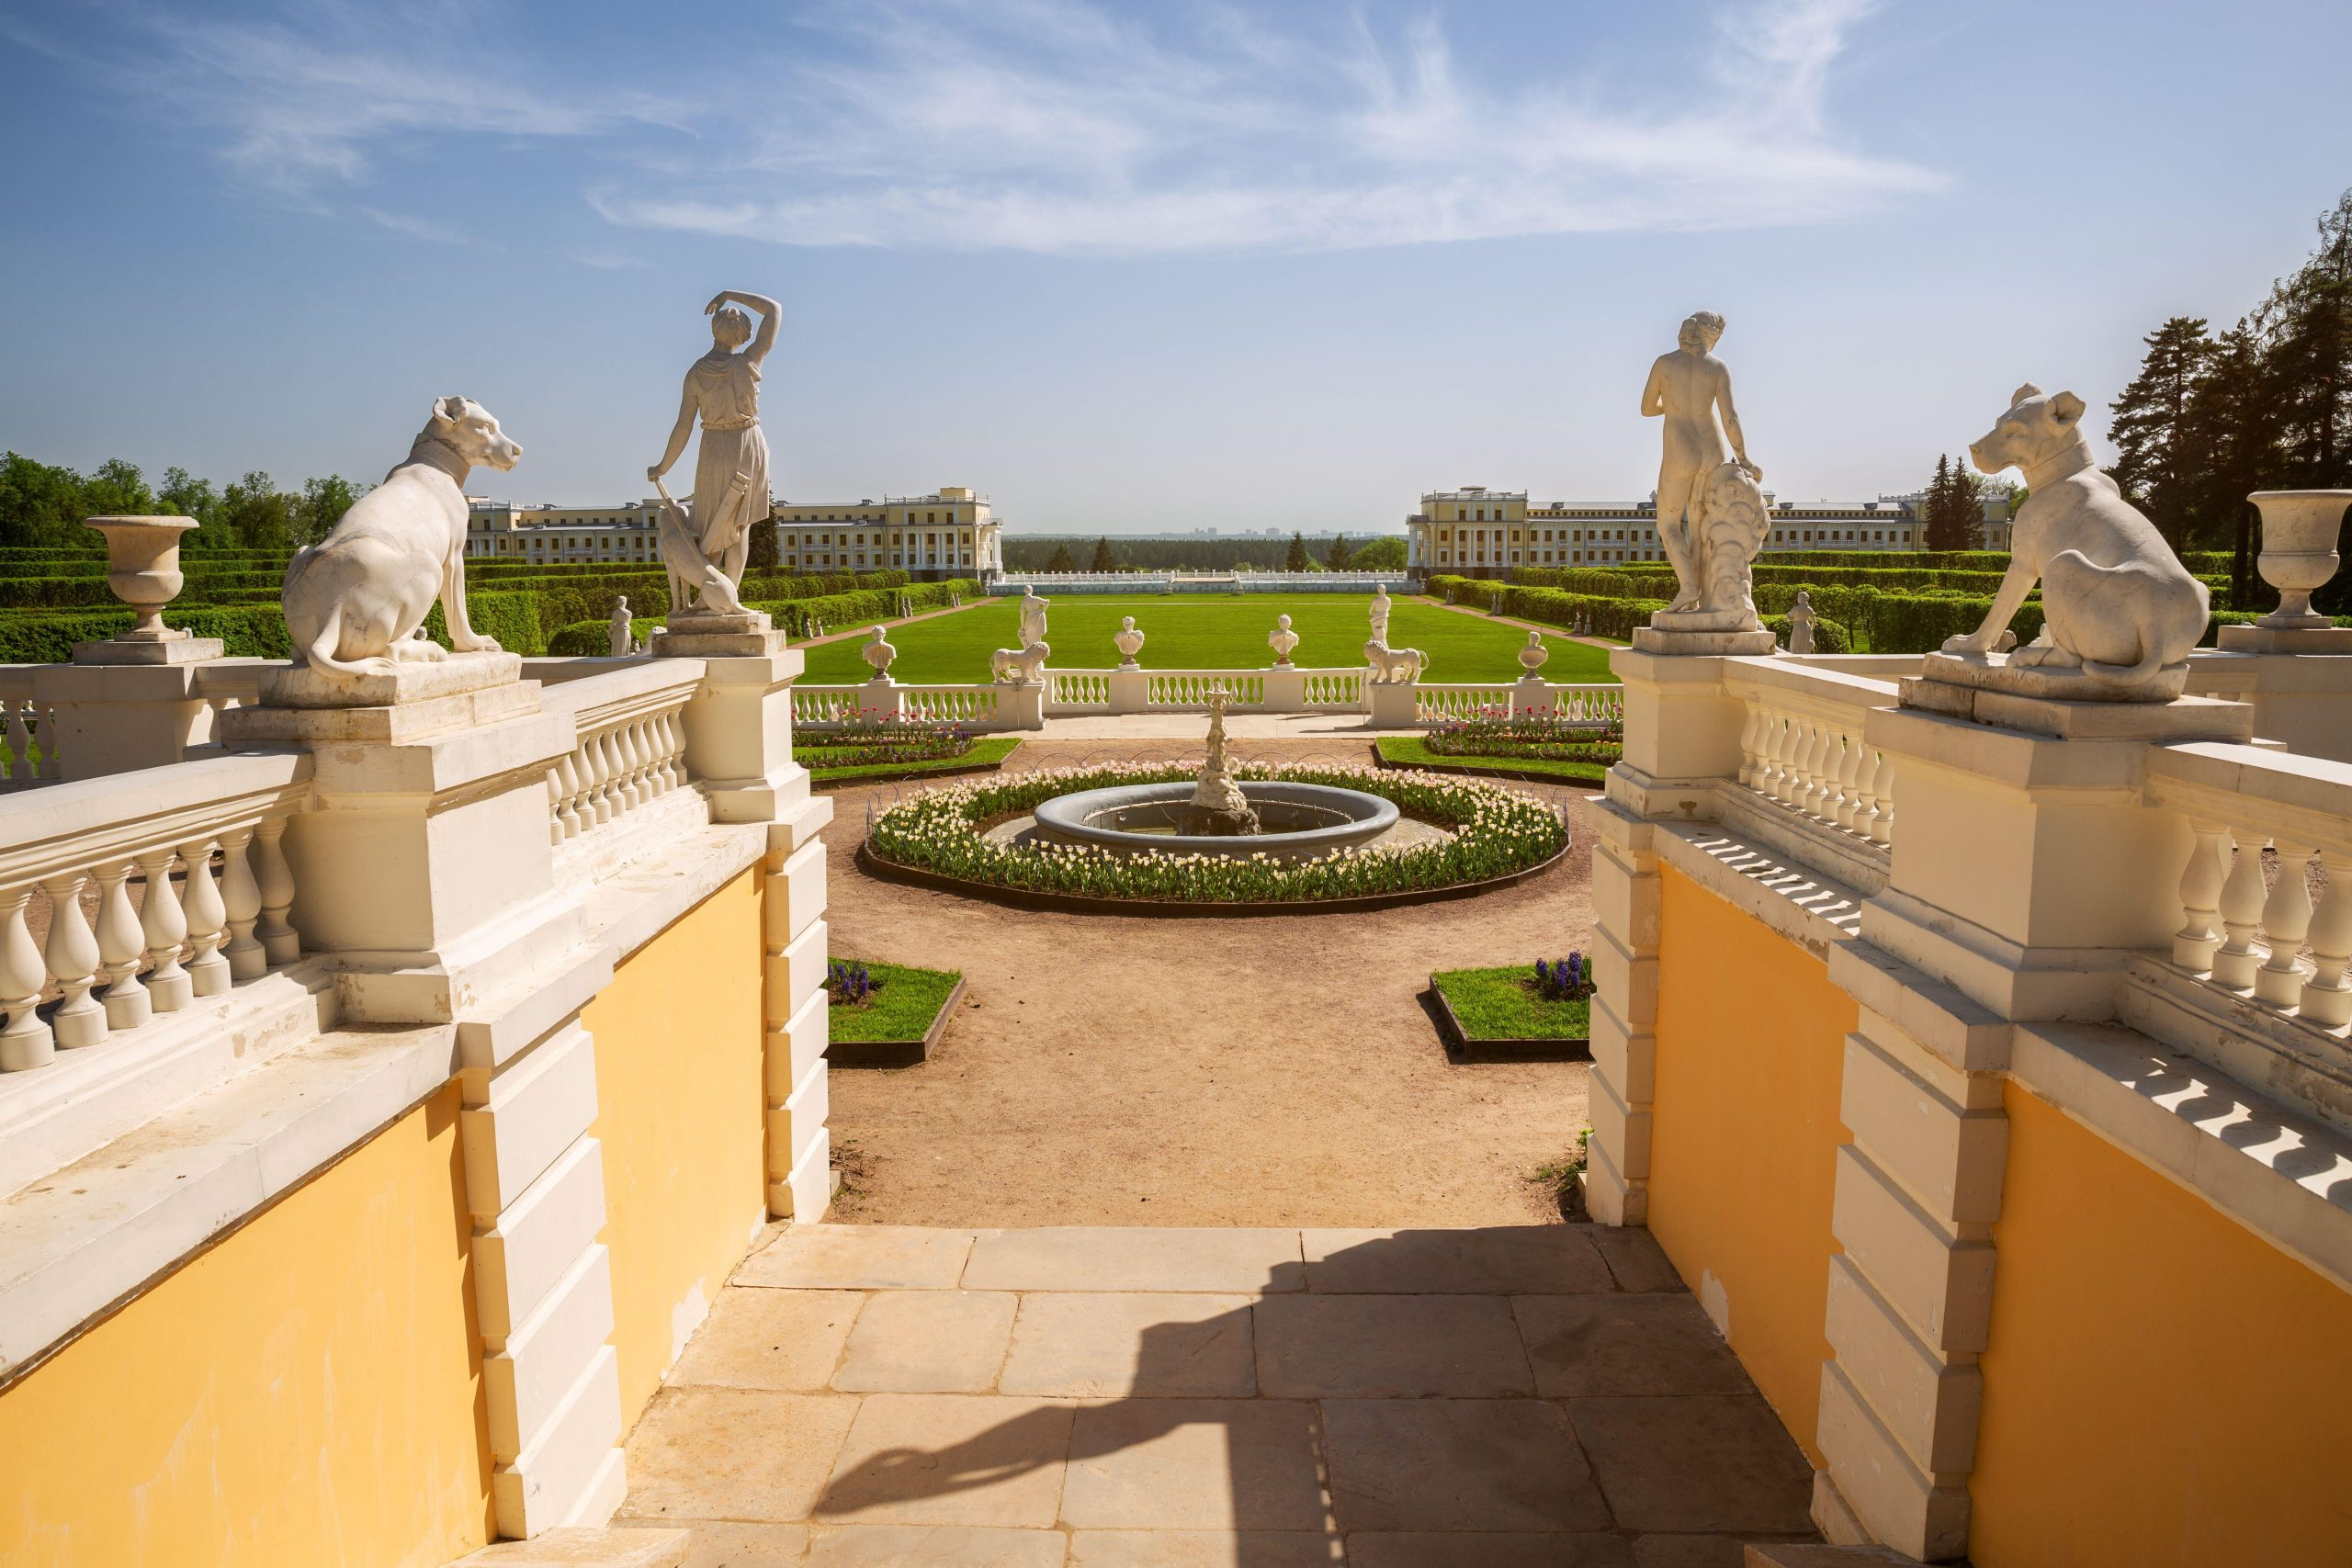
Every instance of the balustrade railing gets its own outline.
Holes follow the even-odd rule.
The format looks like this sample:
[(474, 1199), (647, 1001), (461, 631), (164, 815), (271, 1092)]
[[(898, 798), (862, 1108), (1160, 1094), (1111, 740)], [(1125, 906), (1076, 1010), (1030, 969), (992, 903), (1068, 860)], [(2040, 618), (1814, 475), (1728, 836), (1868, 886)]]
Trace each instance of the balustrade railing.
[(2342, 1034), (2352, 1018), (2352, 766), (2246, 746), (2208, 744), (2149, 749), (2144, 795), (2150, 805), (2174, 809), (2186, 818), (2193, 840), (2179, 882), (2180, 922), (2170, 953), (2176, 966), (2258, 1009)]
[(1507, 714), (1510, 708), (1512, 690), (1511, 683), (1423, 682), (1417, 685), (1417, 712), (1423, 720), (1463, 720), (1498, 713)]
[(1111, 703), (1111, 676), (1107, 671), (1048, 671), (1046, 701), (1048, 710), (1106, 710)]
[(1305, 705), (1311, 711), (1360, 711), (1365, 705), (1364, 685), (1367, 671), (1361, 669), (1344, 670), (1308, 670), (1303, 671)]
[(1893, 683), (1775, 660), (1735, 660), (1728, 665), (1724, 689), (1746, 707), (1736, 782), (1746, 801), (1780, 811), (1760, 820), (1799, 829), (1814, 841), (1883, 872), (1894, 836), (1896, 782), (1893, 762), (1865, 739), (1865, 722), (1871, 708), (1894, 705), (1900, 693)]
[(308, 754), (278, 753), (212, 759), (77, 783), (0, 802), (0, 1072), (47, 1066), (58, 1050), (95, 1047), (300, 958), (300, 942), (288, 918), (298, 889), (281, 843), (288, 817), (306, 805), (312, 762)]
[(1263, 671), (1148, 671), (1147, 707), (1161, 709), (1207, 709), (1210, 693), (1221, 686), (1227, 694), (1236, 711), (1262, 710), (1266, 705), (1266, 679)]
[(60, 776), (55, 709), (33, 696), (33, 666), (0, 666), (0, 739), (6, 745), (5, 769), (0, 769), (0, 789), (22, 789), (57, 782)]
[(982, 727), (997, 721), (1001, 703), (996, 687), (942, 684), (899, 686), (902, 716), (916, 721)]
[(550, 842), (560, 847), (669, 795), (688, 784), (683, 709), (701, 680), (700, 664), (680, 666), (654, 661), (544, 690), (544, 706), (572, 711), (577, 738), (574, 749), (548, 772)]

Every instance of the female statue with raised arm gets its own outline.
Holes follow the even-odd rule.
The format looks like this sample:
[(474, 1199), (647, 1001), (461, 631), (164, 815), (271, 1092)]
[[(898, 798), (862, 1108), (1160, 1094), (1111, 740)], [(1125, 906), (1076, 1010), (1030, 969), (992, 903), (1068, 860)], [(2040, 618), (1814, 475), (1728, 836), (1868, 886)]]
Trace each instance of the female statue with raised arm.
[[(679, 413), (662, 460), (647, 469), (649, 479), (660, 479), (679, 458), (699, 416), (702, 432), (691, 502), (691, 518), (704, 555), (715, 562), (730, 582), (740, 585), (749, 550), (751, 527), (765, 520), (771, 510), (768, 449), (759, 424), (757, 402), (762, 364), (775, 343), (781, 308), (772, 299), (728, 289), (715, 296), (705, 308), (711, 320), (713, 347), (686, 372)], [(739, 305), (760, 315), (755, 333), (752, 320)]]

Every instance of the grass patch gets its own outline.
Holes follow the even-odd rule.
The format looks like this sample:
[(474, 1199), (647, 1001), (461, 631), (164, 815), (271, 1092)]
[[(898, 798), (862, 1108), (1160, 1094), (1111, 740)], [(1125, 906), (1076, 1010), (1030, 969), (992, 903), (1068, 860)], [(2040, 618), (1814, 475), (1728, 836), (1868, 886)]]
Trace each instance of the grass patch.
[[(1148, 637), (1137, 661), (1146, 669), (1264, 669), (1273, 662), (1266, 639), (1279, 615), (1288, 614), (1303, 641), (1294, 659), (1306, 668), (1360, 668), (1368, 630), (1368, 595), (1317, 593), (1054, 595), (1048, 592), (1050, 664), (1067, 669), (1108, 669), (1120, 662), (1113, 638), (1124, 615), (1133, 615)], [(1392, 602), (1390, 645), (1418, 647), (1430, 657), (1424, 679), (1442, 682), (1509, 681), (1521, 673), (1515, 654), (1527, 638), (1525, 629), (1442, 607), (1430, 600), (1397, 597)], [(963, 610), (890, 628), (889, 639), (899, 651), (890, 673), (903, 682), (985, 683), (990, 651), (1015, 645), (1017, 597), (971, 602)], [(1615, 683), (1606, 649), (1546, 634), (1544, 644), (1553, 655), (1541, 672), (1553, 681), (1569, 683)], [(859, 655), (860, 637), (804, 647), (808, 684), (857, 684), (871, 673)]]
[(1583, 1039), (1589, 1036), (1589, 999), (1545, 1000), (1537, 993), (1529, 965), (1438, 972), (1432, 978), (1468, 1036), (1475, 1039)]
[[(830, 1039), (845, 1042), (919, 1041), (926, 1035), (961, 977), (960, 972), (934, 970), (872, 962), (865, 965), (876, 987), (864, 1004), (828, 1006)], [(833, 984), (829, 980), (826, 987), (830, 997)]]
[(1575, 782), (1601, 783), (1606, 779), (1607, 763), (1537, 758), (1439, 754), (1430, 750), (1421, 737), (1383, 737), (1374, 741), (1383, 759), (1393, 764), (1437, 770), (1476, 768)]
[(862, 762), (859, 747), (816, 745), (794, 748), (794, 760), (809, 769), (813, 784), (853, 782), (949, 773), (1002, 762), (1021, 744), (1021, 737), (997, 737), (976, 739), (968, 750), (956, 756), (926, 761), (882, 764)]

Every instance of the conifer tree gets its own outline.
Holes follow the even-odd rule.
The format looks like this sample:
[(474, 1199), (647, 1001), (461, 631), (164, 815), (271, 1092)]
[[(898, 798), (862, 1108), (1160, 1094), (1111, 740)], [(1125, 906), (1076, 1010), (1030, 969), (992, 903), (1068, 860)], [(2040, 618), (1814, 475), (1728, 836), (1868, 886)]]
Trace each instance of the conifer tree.
[(1306, 572), (1313, 570), (1313, 563), (1304, 541), (1302, 534), (1295, 532), (1285, 560), (1283, 570), (1293, 572)]
[(1329, 570), (1336, 572), (1349, 570), (1353, 562), (1353, 549), (1344, 535), (1336, 535), (1328, 550), (1325, 564)]
[(2210, 367), (2214, 350), (2205, 319), (2174, 316), (2143, 339), (2147, 349), (2138, 374), (2111, 404), (2110, 434), (2120, 456), (2109, 471), (2127, 498), (2144, 512), (2177, 551), (2186, 547), (2196, 508), (2201, 472), (2211, 459), (2207, 431), (2190, 416), (2198, 388)]
[(1118, 570), (1107, 537), (1099, 537), (1089, 570), (1099, 573), (1112, 572)]
[(1071, 572), (1076, 570), (1075, 561), (1066, 543), (1057, 543), (1046, 569), (1050, 572)]

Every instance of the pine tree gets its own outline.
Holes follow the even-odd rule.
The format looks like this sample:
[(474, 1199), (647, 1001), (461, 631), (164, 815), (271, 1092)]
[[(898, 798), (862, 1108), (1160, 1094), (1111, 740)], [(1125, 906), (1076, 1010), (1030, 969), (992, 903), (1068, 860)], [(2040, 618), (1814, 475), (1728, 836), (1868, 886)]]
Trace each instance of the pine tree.
[(2272, 378), (2283, 487), (2335, 489), (2352, 482), (2352, 189), (2317, 223), (2321, 244), (2296, 273), (2276, 284), (2258, 318), (2266, 328), (2267, 365)]
[(2204, 319), (2175, 316), (2143, 339), (2147, 350), (2138, 374), (2111, 404), (2110, 435), (2119, 450), (2119, 458), (2109, 471), (2127, 497), (2145, 513), (2177, 551), (2186, 547), (2197, 502), (2198, 480), (2211, 456), (2204, 448), (2206, 433), (2189, 415), (2199, 385), (2209, 370), (2215, 349)]
[(2228, 541), (2233, 552), (2231, 604), (2245, 604), (2253, 592), (2254, 511), (2245, 496), (2269, 483), (2279, 468), (2273, 383), (2259, 321), (2245, 317), (2217, 339), (2205, 374), (2192, 395), (2188, 412), (2193, 442), (2205, 457), (2192, 482), (2191, 543), (2210, 546)]
[(1283, 570), (1293, 572), (1305, 572), (1313, 570), (1313, 563), (1301, 534), (1295, 532), (1285, 560)]
[(1066, 543), (1057, 543), (1046, 569), (1048, 572), (1072, 572), (1076, 570), (1075, 561)]
[(1349, 570), (1353, 563), (1354, 552), (1345, 536), (1341, 534), (1335, 536), (1328, 550), (1325, 564), (1329, 570), (1337, 572)]
[(1098, 573), (1107, 573), (1115, 571), (1117, 568), (1111, 547), (1106, 537), (1099, 537), (1089, 570)]

